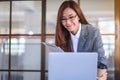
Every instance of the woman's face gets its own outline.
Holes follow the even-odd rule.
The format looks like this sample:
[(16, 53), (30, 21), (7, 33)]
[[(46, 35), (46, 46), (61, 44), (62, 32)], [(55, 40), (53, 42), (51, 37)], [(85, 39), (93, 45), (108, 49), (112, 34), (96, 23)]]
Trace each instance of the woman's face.
[(66, 8), (63, 12), (63, 14), (61, 20), (63, 26), (70, 32), (75, 35), (77, 32), (79, 28), (79, 20), (80, 20), (78, 16), (74, 10), (68, 7), (69, 8)]

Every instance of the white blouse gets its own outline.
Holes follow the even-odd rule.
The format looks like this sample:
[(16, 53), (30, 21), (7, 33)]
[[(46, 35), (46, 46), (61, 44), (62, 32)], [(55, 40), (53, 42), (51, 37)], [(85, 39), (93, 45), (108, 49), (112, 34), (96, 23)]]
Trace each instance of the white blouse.
[(80, 24), (78, 32), (74, 35), (71, 33), (70, 32), (71, 38), (73, 45), (74, 52), (77, 52), (78, 41), (80, 36), (81, 28), (81, 24)]

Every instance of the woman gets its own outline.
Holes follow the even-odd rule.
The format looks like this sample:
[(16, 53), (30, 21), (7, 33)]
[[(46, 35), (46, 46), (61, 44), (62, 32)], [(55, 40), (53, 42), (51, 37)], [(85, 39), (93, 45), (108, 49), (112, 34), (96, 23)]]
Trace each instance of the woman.
[(104, 52), (103, 45), (100, 34), (99, 30), (88, 23), (88, 22), (85, 18), (82, 12), (82, 11), (79, 6), (75, 1), (71, 0), (69, 1), (64, 1), (61, 5), (58, 11), (56, 27), (56, 37), (55, 35), (56, 42), (55, 40), (56, 45), (63, 49), (66, 52), (97, 52), (98, 54), (98, 74), (101, 74), (99, 75), (98, 76), (98, 80), (106, 80), (107, 76), (107, 72), (106, 71), (107, 67), (106, 64), (106, 60), (104, 56)]

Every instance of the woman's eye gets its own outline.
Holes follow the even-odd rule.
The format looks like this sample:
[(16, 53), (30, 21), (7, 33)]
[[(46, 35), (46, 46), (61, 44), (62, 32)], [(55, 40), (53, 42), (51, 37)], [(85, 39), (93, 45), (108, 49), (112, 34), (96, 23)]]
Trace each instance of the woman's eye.
[(67, 20), (63, 18), (62, 20)]
[(70, 17), (68, 18), (71, 19), (74, 17), (72, 16)]

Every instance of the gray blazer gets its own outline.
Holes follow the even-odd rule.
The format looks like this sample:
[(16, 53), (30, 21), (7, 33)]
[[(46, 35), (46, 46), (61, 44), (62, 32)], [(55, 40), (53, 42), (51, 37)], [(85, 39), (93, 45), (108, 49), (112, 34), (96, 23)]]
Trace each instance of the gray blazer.
[(81, 23), (81, 28), (80, 39), (79, 37), (77, 52), (97, 52), (98, 54), (98, 66), (102, 66), (99, 64), (103, 63), (102, 64), (106, 65), (106, 60), (105, 55), (104, 57), (105, 52), (103, 48), (103, 45), (100, 33), (98, 28), (91, 26), (93, 25), (86, 24), (88, 25), (82, 24)]

